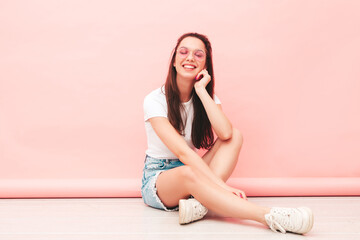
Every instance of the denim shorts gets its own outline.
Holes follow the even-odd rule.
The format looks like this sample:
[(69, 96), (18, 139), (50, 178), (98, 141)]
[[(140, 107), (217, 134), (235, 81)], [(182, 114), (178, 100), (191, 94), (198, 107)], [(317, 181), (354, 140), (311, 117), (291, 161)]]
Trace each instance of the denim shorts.
[(179, 207), (172, 208), (170, 209), (164, 206), (157, 194), (156, 183), (158, 177), (161, 172), (185, 165), (178, 159), (159, 159), (153, 158), (147, 155), (146, 156), (145, 161), (145, 165), (143, 171), (142, 184), (141, 193), (144, 203), (152, 207), (160, 209), (167, 211), (177, 211)]

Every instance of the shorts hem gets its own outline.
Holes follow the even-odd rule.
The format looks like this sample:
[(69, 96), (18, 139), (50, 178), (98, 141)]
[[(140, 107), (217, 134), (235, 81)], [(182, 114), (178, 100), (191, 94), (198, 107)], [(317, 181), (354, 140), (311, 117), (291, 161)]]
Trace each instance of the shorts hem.
[(169, 208), (164, 205), (159, 197), (157, 193), (156, 183), (158, 176), (163, 172), (167, 170), (160, 170), (162, 171), (158, 171), (152, 178), (152, 182), (150, 183), (148, 183), (153, 191), (152, 194), (154, 194), (155, 201), (159, 204), (161, 208), (157, 207), (158, 206), (153, 206), (147, 203), (146, 204), (152, 207), (164, 210), (169, 212), (178, 211), (178, 206), (177, 206), (173, 208)]

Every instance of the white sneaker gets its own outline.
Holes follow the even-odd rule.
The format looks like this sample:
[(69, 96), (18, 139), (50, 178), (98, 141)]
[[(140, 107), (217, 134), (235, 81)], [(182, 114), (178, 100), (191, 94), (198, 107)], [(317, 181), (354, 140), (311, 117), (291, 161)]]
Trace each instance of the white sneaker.
[(286, 233), (286, 231), (300, 234), (304, 234), (308, 232), (312, 229), (313, 225), (313, 215), (312, 210), (306, 207), (294, 208), (277, 208), (273, 207), (275, 208), (271, 208), (270, 213), (265, 215), (265, 219), (270, 228), (276, 233), (278, 229), (282, 233)]
[(191, 198), (192, 199), (183, 199), (179, 200), (179, 224), (185, 224), (201, 219), (207, 214), (208, 210), (208, 209), (195, 199)]

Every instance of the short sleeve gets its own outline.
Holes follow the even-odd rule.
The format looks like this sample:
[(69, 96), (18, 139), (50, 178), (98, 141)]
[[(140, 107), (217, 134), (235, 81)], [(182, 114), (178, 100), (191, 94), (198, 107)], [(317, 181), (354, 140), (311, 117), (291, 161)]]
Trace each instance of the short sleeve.
[(221, 104), (221, 102), (219, 98), (214, 94), (214, 102), (217, 104)]
[(154, 117), (167, 117), (167, 107), (165, 103), (159, 99), (158, 99), (153, 95), (151, 94), (145, 97), (143, 106), (144, 110), (144, 121), (146, 121), (151, 118)]

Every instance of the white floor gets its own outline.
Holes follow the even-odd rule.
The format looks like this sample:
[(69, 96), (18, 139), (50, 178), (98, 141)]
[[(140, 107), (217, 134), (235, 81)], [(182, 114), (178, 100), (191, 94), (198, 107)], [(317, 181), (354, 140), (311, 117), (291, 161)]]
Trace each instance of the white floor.
[(140, 198), (88, 198), (66, 199), (0, 199), (0, 239), (10, 240), (15, 239), (24, 239), (28, 240), (37, 239), (97, 239), (101, 240), (116, 239), (205, 239), (316, 239), (360, 239), (360, 197), (263, 197), (261, 198), (249, 198), (249, 200), (261, 205), (290, 207), (297, 206), (307, 206), (313, 209), (315, 216), (315, 221), (313, 230), (305, 236), (293, 234), (285, 234), (275, 233), (255, 222), (238, 220), (233, 218), (222, 218), (210, 212), (203, 220), (183, 226), (178, 224), (178, 212), (166, 212), (145, 206)]

